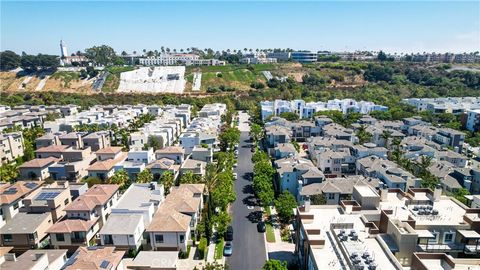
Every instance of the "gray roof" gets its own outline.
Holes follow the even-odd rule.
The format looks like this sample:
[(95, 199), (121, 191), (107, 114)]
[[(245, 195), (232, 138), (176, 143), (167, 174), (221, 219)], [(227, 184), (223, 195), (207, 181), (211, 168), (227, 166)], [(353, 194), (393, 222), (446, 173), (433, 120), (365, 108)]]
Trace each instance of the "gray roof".
[(302, 195), (313, 195), (325, 193), (333, 193), (348, 194), (352, 194), (354, 186), (359, 185), (368, 185), (373, 187), (377, 187), (381, 181), (376, 178), (367, 178), (357, 175), (352, 176), (335, 178), (329, 178), (325, 179), (322, 183), (314, 183), (307, 185), (303, 187), (300, 193)]
[(105, 235), (105, 234), (112, 235), (129, 235), (134, 234), (139, 224), (143, 220), (143, 215), (139, 214), (121, 214), (113, 213), (108, 217), (107, 221), (98, 234)]
[(17, 214), (0, 229), (0, 234), (30, 234), (34, 233), (41, 223), (42, 223), (47, 219), (52, 219), (50, 212), (46, 213), (37, 214), (21, 212)]

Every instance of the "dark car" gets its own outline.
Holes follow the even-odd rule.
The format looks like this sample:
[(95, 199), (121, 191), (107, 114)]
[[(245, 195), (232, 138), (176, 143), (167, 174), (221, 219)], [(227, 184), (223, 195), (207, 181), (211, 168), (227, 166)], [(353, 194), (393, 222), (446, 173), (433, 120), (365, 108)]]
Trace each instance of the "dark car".
[(252, 147), (251, 150), (252, 153), (255, 152), (255, 147)]
[(266, 231), (266, 227), (265, 223), (261, 221), (261, 223), (260, 221), (257, 225), (257, 228), (258, 232), (262, 233)]
[(226, 233), (225, 231), (224, 240), (227, 241), (232, 241), (233, 239), (233, 230), (232, 226), (228, 226), (227, 229)]
[(230, 242), (226, 242), (224, 247), (223, 254), (225, 256), (231, 256), (233, 252), (232, 244)]

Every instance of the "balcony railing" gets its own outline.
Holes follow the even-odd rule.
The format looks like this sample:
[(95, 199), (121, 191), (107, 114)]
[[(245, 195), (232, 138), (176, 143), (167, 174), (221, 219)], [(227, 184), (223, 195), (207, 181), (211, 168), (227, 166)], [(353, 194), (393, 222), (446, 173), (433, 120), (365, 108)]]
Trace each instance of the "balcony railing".
[(71, 238), (71, 242), (74, 243), (86, 243), (86, 238)]

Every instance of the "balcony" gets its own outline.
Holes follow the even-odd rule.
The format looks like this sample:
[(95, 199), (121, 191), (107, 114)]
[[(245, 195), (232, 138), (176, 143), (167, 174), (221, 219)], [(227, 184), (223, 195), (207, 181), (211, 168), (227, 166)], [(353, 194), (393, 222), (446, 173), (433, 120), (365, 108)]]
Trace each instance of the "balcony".
[(85, 245), (86, 241), (86, 238), (82, 237), (83, 238), (71, 238), (71, 242), (74, 243), (84, 243)]

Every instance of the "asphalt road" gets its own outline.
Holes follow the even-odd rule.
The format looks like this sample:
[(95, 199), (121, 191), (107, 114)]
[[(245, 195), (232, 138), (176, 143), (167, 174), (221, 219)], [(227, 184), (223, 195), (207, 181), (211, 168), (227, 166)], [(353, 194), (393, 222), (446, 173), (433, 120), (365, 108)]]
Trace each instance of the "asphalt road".
[[(253, 170), (253, 165), (251, 161), (252, 154), (250, 150), (249, 133), (248, 128), (245, 124), (241, 123), (239, 128), (241, 131), (241, 137), (239, 147), (239, 151), (238, 166), (236, 170), (238, 177), (235, 184), (235, 188), (237, 196), (236, 201), (232, 204), (233, 229), (234, 233), (233, 248), (233, 252), (232, 256), (227, 258), (227, 263), (231, 270), (260, 270), (266, 261), (266, 256), (265, 239), (263, 234), (257, 232), (256, 224), (261, 216), (261, 212), (259, 207), (254, 205), (254, 196), (251, 189), (251, 176)], [(239, 122), (246, 121), (246, 115), (241, 114)], [(246, 178), (248, 174), (250, 177)]]

